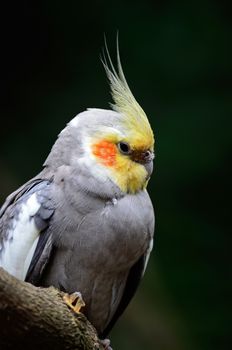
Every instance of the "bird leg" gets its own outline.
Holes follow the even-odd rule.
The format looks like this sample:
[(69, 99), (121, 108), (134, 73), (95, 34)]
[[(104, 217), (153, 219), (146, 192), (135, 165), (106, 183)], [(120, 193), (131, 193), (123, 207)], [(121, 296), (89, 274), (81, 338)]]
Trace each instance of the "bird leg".
[(75, 292), (71, 294), (65, 293), (63, 297), (64, 302), (76, 313), (79, 313), (81, 308), (85, 306), (85, 302), (83, 301), (82, 296), (80, 292)]
[[(63, 299), (66, 304), (76, 313), (80, 313), (80, 309), (85, 306), (85, 303), (80, 292), (75, 292), (71, 294), (66, 293), (63, 295)], [(100, 340), (100, 341), (104, 348), (104, 350), (113, 350), (110, 345), (110, 340), (108, 339), (103, 339), (105, 340)]]

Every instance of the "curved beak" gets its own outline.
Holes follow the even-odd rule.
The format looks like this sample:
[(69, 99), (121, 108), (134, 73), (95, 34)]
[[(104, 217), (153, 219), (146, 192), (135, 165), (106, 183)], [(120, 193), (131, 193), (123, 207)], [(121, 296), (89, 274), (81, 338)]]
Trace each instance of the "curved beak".
[(153, 171), (153, 164), (154, 154), (153, 152), (149, 150), (144, 150), (146, 151), (133, 151), (131, 155), (131, 158), (132, 160), (141, 164), (144, 166), (147, 172), (147, 179), (149, 179)]
[(144, 164), (143, 164), (147, 172), (147, 178), (148, 180), (151, 176), (153, 171), (153, 160), (151, 160), (151, 161)]

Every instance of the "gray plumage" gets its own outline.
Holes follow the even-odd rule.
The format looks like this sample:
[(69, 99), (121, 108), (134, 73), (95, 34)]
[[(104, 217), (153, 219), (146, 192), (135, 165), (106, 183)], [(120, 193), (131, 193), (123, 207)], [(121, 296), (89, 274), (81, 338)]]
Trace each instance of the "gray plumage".
[[(27, 218), (33, 225), (34, 231), (38, 232), (31, 251), (33, 254), (28, 258), (27, 250), (21, 260), (27, 257), (25, 280), (39, 286), (54, 286), (69, 293), (80, 291), (86, 304), (85, 313), (96, 328), (100, 336), (104, 337), (110, 330), (133, 296), (143, 272), (154, 230), (154, 217), (152, 205), (146, 190), (142, 189), (133, 194), (122, 191), (109, 175), (86, 151), (89, 140), (97, 135), (114, 130), (125, 133), (121, 115), (116, 112), (94, 109), (82, 113), (72, 120), (61, 133), (46, 161), (41, 173), (8, 197), (0, 212), (0, 265), (10, 271), (11, 260), (6, 253), (7, 248), (12, 257), (11, 247), (13, 247), (14, 237), (21, 234), (17, 229), (20, 220)], [(30, 197), (34, 204), (35, 212), (27, 213)], [(27, 226), (30, 232), (32, 226)], [(25, 239), (22, 233), (21, 241)]]

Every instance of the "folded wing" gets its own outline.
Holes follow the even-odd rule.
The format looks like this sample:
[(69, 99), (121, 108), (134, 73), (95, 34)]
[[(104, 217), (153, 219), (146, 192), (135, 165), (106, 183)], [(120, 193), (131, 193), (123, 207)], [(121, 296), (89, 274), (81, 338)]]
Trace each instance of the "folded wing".
[(46, 233), (49, 223), (54, 211), (51, 200), (49, 197), (49, 189), (52, 181), (40, 179), (36, 179), (30, 181), (12, 194), (7, 199), (0, 211), (0, 266), (2, 267), (11, 274), (20, 279), (25, 280), (32, 262), (34, 254), (36, 251), (38, 246), (38, 242), (43, 241), (43, 251), (49, 238)]

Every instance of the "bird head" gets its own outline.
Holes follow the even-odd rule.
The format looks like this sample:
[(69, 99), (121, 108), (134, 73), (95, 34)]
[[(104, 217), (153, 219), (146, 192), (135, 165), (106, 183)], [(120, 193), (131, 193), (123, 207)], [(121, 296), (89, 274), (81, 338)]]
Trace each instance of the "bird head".
[(88, 110), (96, 115), (89, 122), (93, 122), (92, 127), (91, 136), (86, 137), (85, 148), (89, 150), (86, 155), (88, 159), (90, 159), (102, 169), (100, 176), (104, 173), (114, 181), (123, 192), (134, 193), (145, 188), (153, 170), (154, 146), (154, 136), (146, 114), (135, 99), (128, 85), (121, 66), (119, 51), (117, 49), (117, 61), (118, 71), (115, 70), (106, 46), (109, 62), (109, 66), (104, 58), (103, 64), (109, 81), (114, 104), (111, 105), (115, 112), (111, 112), (102, 110)]
[[(146, 114), (135, 99), (128, 85), (123, 72), (118, 51), (117, 49), (117, 72), (115, 69), (110, 58), (107, 48), (109, 65), (105, 59), (103, 63), (109, 82), (114, 103), (111, 105), (113, 110), (94, 109), (90, 109), (77, 115), (68, 125), (61, 134), (59, 140), (67, 140), (69, 152), (64, 155), (64, 162), (70, 157), (70, 162), (78, 168), (81, 166), (89, 172), (95, 178), (101, 182), (110, 180), (119, 187), (120, 190), (125, 193), (135, 193), (146, 188), (149, 179), (153, 169), (154, 147), (154, 136)], [(70, 151), (70, 134), (76, 143), (72, 148), (75, 152)], [(55, 147), (52, 153), (57, 154)], [(47, 159), (45, 165), (49, 164)]]

